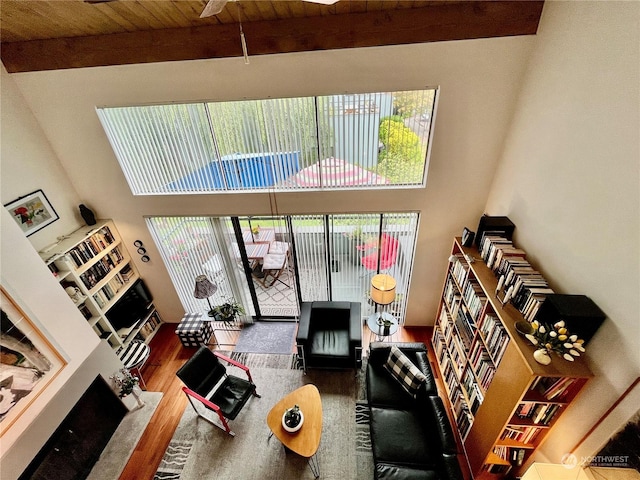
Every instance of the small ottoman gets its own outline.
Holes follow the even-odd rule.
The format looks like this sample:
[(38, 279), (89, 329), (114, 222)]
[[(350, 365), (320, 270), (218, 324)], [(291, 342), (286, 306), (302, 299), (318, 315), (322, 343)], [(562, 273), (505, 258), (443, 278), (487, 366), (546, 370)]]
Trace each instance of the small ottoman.
[(202, 313), (187, 313), (182, 319), (175, 332), (179, 337), (184, 347), (195, 347), (206, 346), (213, 335), (213, 328), (211, 320), (202, 320)]

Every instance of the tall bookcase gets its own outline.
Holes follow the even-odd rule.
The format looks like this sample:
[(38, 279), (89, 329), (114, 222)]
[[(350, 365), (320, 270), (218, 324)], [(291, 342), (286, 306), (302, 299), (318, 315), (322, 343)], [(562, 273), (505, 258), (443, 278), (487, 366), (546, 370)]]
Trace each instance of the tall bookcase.
[(460, 237), (454, 241), (432, 338), (432, 342), (458, 431), (475, 479), (496, 479), (511, 475), (521, 475), (531, 462), (532, 453), (540, 446), (554, 425), (592, 375), (581, 356), (570, 362), (554, 355), (550, 365), (544, 366), (533, 360), (534, 347), (515, 330), (515, 322), (523, 319), (522, 314), (510, 303), (503, 305), (496, 295), (498, 280), (483, 261), (477, 249), (463, 246)]
[(139, 277), (138, 272), (114, 224), (111, 220), (99, 220), (94, 226), (84, 226), (65, 237), (55, 245), (39, 252), (39, 254), (62, 287), (77, 291), (70, 298), (96, 333), (116, 350), (136, 338), (141, 338), (148, 342), (156, 331), (162, 320), (152, 305), (146, 317), (131, 328), (116, 330), (108, 320), (106, 313), (125, 293)]

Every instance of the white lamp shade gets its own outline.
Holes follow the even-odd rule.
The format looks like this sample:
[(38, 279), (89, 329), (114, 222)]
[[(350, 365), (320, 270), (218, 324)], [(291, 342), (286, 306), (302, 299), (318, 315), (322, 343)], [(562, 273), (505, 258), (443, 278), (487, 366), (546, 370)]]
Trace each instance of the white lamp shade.
[(373, 277), (371, 281), (371, 286), (370, 295), (373, 302), (382, 305), (387, 305), (391, 303), (395, 300), (396, 292), (396, 282), (394, 278), (387, 274), (378, 274)]

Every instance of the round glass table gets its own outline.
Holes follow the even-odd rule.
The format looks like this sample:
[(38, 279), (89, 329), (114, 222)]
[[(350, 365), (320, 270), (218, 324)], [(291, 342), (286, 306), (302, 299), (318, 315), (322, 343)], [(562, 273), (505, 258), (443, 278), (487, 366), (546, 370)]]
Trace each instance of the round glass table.
[(394, 316), (386, 312), (377, 312), (368, 317), (367, 321), (367, 325), (370, 330), (372, 336), (375, 336), (375, 341), (383, 341), (394, 334), (398, 331), (398, 322)]

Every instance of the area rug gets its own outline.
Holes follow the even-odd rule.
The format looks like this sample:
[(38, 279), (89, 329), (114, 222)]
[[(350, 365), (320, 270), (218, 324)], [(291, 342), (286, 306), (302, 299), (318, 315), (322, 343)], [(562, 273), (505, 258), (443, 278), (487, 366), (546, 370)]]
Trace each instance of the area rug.
[(141, 398), (145, 404), (142, 408), (127, 413), (123, 419), (88, 476), (88, 480), (116, 479), (120, 476), (126, 465), (163, 396), (161, 392), (146, 392), (142, 393)]
[(189, 405), (185, 411), (156, 474), (155, 479), (199, 479), (203, 478), (257, 480), (310, 479), (314, 478), (307, 464), (307, 460), (291, 452), (287, 453), (276, 437), (269, 438), (270, 431), (266, 423), (266, 417), (271, 408), (285, 395), (306, 384), (315, 384), (320, 392), (323, 411), (323, 427), (321, 443), (317, 455), (321, 478), (328, 480), (341, 479), (370, 480), (373, 476), (373, 462), (368, 435), (368, 412), (365, 405), (356, 401), (356, 382), (353, 371), (336, 372), (332, 371), (309, 371), (306, 376), (302, 371), (276, 368), (252, 368), (252, 374), (262, 398), (252, 398), (230, 426), (237, 435), (232, 437), (197, 416)]
[(262, 321), (251, 324), (244, 325), (240, 333), (234, 352), (273, 354), (292, 354), (294, 345), (297, 323), (293, 322), (283, 322)]

